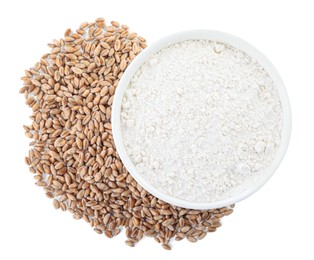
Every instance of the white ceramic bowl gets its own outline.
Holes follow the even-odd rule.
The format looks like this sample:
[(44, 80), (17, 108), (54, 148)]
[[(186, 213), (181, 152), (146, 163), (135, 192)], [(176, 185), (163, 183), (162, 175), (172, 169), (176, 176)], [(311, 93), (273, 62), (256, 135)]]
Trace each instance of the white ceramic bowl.
[[(288, 97), (283, 83), (279, 74), (269, 60), (260, 52), (251, 45), (240, 38), (222, 32), (206, 30), (193, 30), (189, 31), (185, 31), (169, 35), (148, 46), (145, 50), (140, 53), (128, 67), (122, 77), (116, 90), (113, 102), (112, 115), (112, 128), (114, 141), (119, 155), (126, 168), (138, 183), (149, 192), (155, 196), (171, 204), (186, 208), (199, 209), (210, 209), (222, 207), (236, 203), (246, 198), (255, 192), (265, 184), (273, 174), (281, 162), (286, 152), (290, 138), (291, 128), (291, 115)], [(135, 166), (132, 162), (127, 153), (123, 143), (120, 121), (121, 103), (126, 89), (135, 72), (148, 60), (151, 55), (170, 45), (187, 40), (196, 40), (198, 39), (205, 39), (229, 44), (243, 51), (248, 54), (259, 62), (269, 74), (276, 84), (281, 100), (283, 112), (283, 126), (281, 136), (281, 142), (275, 158), (269, 168), (266, 169), (265, 172), (253, 185), (241, 190), (236, 194), (229, 198), (217, 201), (205, 203), (200, 203), (187, 201), (168, 195), (154, 187), (143, 178), (137, 171)]]

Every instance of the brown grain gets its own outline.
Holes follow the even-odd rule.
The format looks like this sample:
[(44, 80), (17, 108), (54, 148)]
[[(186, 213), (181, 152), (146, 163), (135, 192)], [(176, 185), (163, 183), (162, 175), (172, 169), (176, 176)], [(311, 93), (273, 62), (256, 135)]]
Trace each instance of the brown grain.
[(171, 247), (167, 244), (162, 244), (162, 247), (166, 250), (171, 250)]
[(60, 204), (58, 200), (54, 199), (53, 201), (53, 205), (55, 209), (59, 209), (60, 208)]
[(130, 241), (132, 240), (127, 240), (126, 239), (125, 244), (131, 247), (134, 247), (134, 242)]
[(188, 235), (187, 239), (189, 242), (193, 242), (193, 243), (197, 242), (197, 239), (195, 237), (189, 236)]

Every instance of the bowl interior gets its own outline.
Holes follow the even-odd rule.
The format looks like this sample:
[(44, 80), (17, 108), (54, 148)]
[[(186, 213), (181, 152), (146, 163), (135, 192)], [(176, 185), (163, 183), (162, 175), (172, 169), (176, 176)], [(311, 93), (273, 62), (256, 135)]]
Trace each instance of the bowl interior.
[[(291, 115), (288, 97), (283, 83), (277, 71), (267, 58), (250, 44), (237, 37), (224, 33), (216, 31), (204, 30), (194, 30), (181, 32), (167, 36), (154, 43), (141, 52), (127, 68), (122, 77), (116, 90), (113, 102), (112, 115), (112, 128), (114, 141), (119, 155), (126, 168), (134, 178), (142, 187), (155, 196), (171, 204), (182, 207), (196, 209), (209, 209), (218, 208), (233, 204), (246, 198), (255, 192), (266, 183), (276, 170), (283, 158), (287, 149), (289, 142), (291, 130)], [(259, 62), (273, 79), (278, 90), (282, 106), (283, 116), (283, 122), (281, 136), (281, 142), (276, 155), (272, 163), (254, 183), (249, 185), (244, 185), (240, 187), (231, 194), (229, 198), (211, 202), (192, 202), (179, 199), (164, 193), (148, 183), (137, 171), (135, 166), (132, 162), (127, 153), (123, 143), (120, 120), (121, 106), (122, 100), (126, 89), (135, 72), (154, 54), (160, 50), (170, 45), (187, 40), (203, 40), (201, 39), (220, 42), (231, 45), (243, 51)]]

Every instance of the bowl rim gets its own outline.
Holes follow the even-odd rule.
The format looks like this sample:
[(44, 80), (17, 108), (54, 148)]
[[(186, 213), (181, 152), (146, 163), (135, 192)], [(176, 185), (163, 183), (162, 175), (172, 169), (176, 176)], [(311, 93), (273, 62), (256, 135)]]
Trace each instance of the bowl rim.
[[(249, 43), (236, 36), (224, 32), (209, 30), (187, 30), (168, 35), (156, 41), (141, 52), (130, 64), (125, 71), (119, 82), (114, 95), (113, 102), (111, 119), (113, 139), (119, 156), (126, 168), (136, 181), (147, 191), (160, 199), (176, 206), (193, 209), (214, 209), (234, 204), (250, 196), (258, 190), (271, 178), (283, 159), (288, 147), (291, 134), (291, 127), (292, 123), (289, 99), (283, 82), (279, 74), (267, 57)], [(228, 44), (241, 50), (257, 60), (260, 65), (265, 69), (273, 80), (278, 90), (279, 95), (282, 107), (283, 120), (280, 145), (274, 160), (271, 164), (264, 172), (260, 178), (249, 188), (241, 192), (236, 196), (212, 202), (192, 202), (177, 198), (162, 192), (147, 182), (137, 171), (135, 166), (132, 162), (127, 153), (123, 143), (120, 118), (122, 98), (128, 85), (134, 74), (140, 67), (146, 61), (154, 54), (160, 50), (170, 45), (187, 40), (201, 40), (203, 39)]]

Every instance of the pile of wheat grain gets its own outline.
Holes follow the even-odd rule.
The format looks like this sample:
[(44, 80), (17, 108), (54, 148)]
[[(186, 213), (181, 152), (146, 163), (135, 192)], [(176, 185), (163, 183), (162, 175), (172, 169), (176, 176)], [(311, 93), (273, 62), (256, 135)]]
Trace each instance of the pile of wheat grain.
[(205, 237), (208, 232), (213, 232), (221, 225), (220, 218), (233, 212), (231, 206), (214, 210), (191, 210), (173, 206), (158, 199), (139, 186), (122, 164), (114, 146), (110, 122), (112, 101), (118, 82), (127, 66), (146, 45), (146, 40), (135, 33), (130, 33), (128, 26), (113, 21), (108, 27), (102, 17), (91, 23), (84, 22), (76, 31), (66, 30), (63, 40), (55, 40), (49, 45), (51, 49), (50, 53), (43, 55), (40, 61), (32, 68), (25, 71), (24, 85), (20, 91), (25, 95), (26, 103), (32, 110), (31, 125), (25, 126), (26, 136), (32, 139), (30, 152), (25, 160), (34, 176), (37, 185), (43, 187), (48, 198), (52, 198), (55, 209), (67, 210), (73, 214), (74, 219), (85, 219), (97, 233), (112, 237), (120, 233), (122, 227), (126, 227), (127, 245), (132, 246), (144, 236), (152, 237), (166, 249), (171, 249), (169, 242), (172, 237), (179, 241), (186, 237), (189, 241), (194, 242)]

